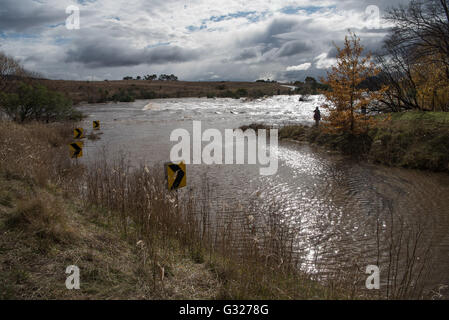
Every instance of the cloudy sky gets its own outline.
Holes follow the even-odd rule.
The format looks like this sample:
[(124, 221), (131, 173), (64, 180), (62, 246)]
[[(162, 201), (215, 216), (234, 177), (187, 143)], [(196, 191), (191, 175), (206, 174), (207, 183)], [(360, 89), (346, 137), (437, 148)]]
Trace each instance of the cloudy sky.
[[(389, 26), (381, 19), (377, 19), (377, 8), (381, 18), (389, 7), (408, 2), (410, 0), (243, 0), (88, 0), (0, 0), (0, 51), (19, 59), (29, 69), (53, 79), (95, 80), (120, 79), (127, 75), (133, 76), (157, 73), (175, 74), (182, 80), (244, 80), (253, 81), (257, 79), (302, 80), (306, 75), (319, 76), (334, 62), (335, 52), (332, 42), (341, 43), (348, 29), (357, 33), (367, 48), (373, 51), (378, 48)], [(80, 29), (67, 30), (66, 21), (69, 16), (66, 12), (68, 6), (78, 6), (80, 14)]]

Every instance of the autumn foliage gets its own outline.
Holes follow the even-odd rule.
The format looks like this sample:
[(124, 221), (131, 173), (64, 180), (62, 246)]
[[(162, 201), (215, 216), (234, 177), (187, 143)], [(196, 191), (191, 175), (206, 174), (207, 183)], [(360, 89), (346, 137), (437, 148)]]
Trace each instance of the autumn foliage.
[(418, 102), (422, 109), (425, 110), (432, 111), (447, 110), (449, 106), (449, 79), (445, 69), (439, 57), (431, 56), (423, 56), (418, 59), (411, 69), (411, 76), (416, 86), (416, 94)]
[(323, 92), (328, 102), (321, 108), (328, 109), (329, 115), (323, 119), (327, 122), (325, 126), (328, 130), (339, 132), (348, 132), (355, 134), (365, 132), (371, 123), (371, 119), (365, 112), (370, 104), (378, 100), (386, 89), (384, 88), (375, 92), (369, 90), (361, 87), (360, 84), (368, 78), (373, 77), (378, 75), (380, 71), (371, 60), (371, 54), (363, 55), (364, 48), (360, 43), (360, 39), (354, 34), (350, 34), (350, 36), (346, 36), (343, 49), (337, 46), (337, 62), (327, 74), (327, 79), (320, 80), (329, 86), (330, 90)]

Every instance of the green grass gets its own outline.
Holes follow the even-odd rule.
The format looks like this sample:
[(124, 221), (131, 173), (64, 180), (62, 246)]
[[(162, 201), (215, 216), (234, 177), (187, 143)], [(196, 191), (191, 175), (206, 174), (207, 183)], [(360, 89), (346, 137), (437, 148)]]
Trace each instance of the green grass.
[(355, 136), (348, 133), (336, 134), (328, 133), (324, 130), (300, 125), (284, 127), (280, 129), (279, 135), (281, 139), (290, 139), (312, 143), (359, 157), (368, 159), (376, 163), (407, 168), (449, 172), (449, 113), (441, 112), (405, 112), (388, 115), (378, 116), (378, 124), (371, 128), (368, 133)]
[(369, 158), (375, 162), (387, 165), (397, 166), (416, 169), (426, 169), (436, 171), (444, 171), (449, 172), (449, 113), (439, 112), (406, 112), (391, 115), (391, 120), (381, 124), (370, 131), (370, 135), (373, 139), (373, 143), (370, 149)]
[(423, 112), (413, 111), (411, 112), (393, 113), (391, 119), (393, 122), (398, 121), (411, 121), (424, 123), (436, 125), (444, 124), (445, 125), (449, 125), (449, 112)]

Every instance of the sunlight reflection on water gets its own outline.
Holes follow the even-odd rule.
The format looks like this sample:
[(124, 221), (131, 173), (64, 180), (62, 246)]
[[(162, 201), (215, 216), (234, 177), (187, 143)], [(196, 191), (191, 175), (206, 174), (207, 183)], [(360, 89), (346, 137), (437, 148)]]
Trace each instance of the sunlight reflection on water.
[[(279, 169), (275, 176), (261, 177), (257, 165), (189, 165), (187, 176), (189, 188), (201, 188), (203, 175), (207, 176), (214, 197), (231, 206), (256, 202), (261, 215), (275, 207), (283, 215), (278, 217), (293, 227), (297, 244), (296, 249), (303, 259), (302, 268), (310, 272), (320, 272), (341, 269), (344, 263), (353, 263), (359, 256), (365, 262), (375, 263), (375, 240), (372, 236), (374, 223), (379, 220), (384, 230), (388, 224), (387, 213), (398, 215), (411, 222), (425, 220), (430, 226), (425, 236), (434, 237), (435, 265), (434, 277), (428, 281), (431, 286), (441, 283), (449, 284), (445, 274), (449, 266), (449, 177), (445, 175), (376, 166), (361, 163), (308, 146), (292, 143), (282, 143), (278, 149)], [(103, 104), (84, 106), (79, 109), (90, 116), (84, 122), (85, 128), (91, 128), (91, 120), (100, 120), (103, 134), (100, 141), (86, 143), (85, 161), (92, 161), (106, 148), (107, 155), (113, 158), (121, 149), (129, 153), (133, 164), (137, 165), (142, 162), (159, 166), (169, 160), (170, 150), (173, 144), (168, 140), (173, 129), (184, 128), (191, 132), (193, 119), (202, 121), (203, 129), (216, 128), (220, 130), (236, 128), (256, 122), (278, 125), (289, 123), (313, 124), (313, 110), (323, 102), (323, 96), (313, 96), (309, 102), (299, 102), (299, 96), (276, 96), (271, 98), (248, 101), (229, 99), (176, 99), (137, 101), (133, 103)], [(385, 250), (389, 243), (380, 243), (381, 250)]]

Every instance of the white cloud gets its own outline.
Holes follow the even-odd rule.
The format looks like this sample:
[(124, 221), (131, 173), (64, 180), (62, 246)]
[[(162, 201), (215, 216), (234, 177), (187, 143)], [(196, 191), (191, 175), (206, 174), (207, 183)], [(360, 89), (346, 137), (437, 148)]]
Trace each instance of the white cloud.
[(314, 59), (316, 67), (316, 68), (321, 69), (327, 69), (334, 65), (337, 61), (336, 58), (330, 58), (326, 57), (329, 55), (326, 53), (322, 53)]
[[(0, 10), (0, 50), (21, 59), (27, 67), (51, 78), (82, 79), (93, 75), (101, 79), (120, 79), (126, 75), (141, 75), (149, 73), (174, 73), (184, 80), (209, 79), (208, 71), (227, 80), (255, 80), (265, 73), (278, 80), (287, 76), (296, 77), (307, 72), (322, 72), (335, 61), (326, 55), (333, 47), (333, 41), (342, 41), (349, 27), (374, 48), (379, 44), (383, 37), (382, 32), (370, 33), (363, 28), (366, 17), (365, 9), (373, 1), (363, 0), (263, 0), (246, 1), (236, 0), (222, 1), (200, 0), (98, 0), (94, 1), (56, 0), (37, 1), (29, 0), (1, 0), (4, 10)], [(65, 27), (65, 7), (72, 4), (80, 6), (81, 29), (68, 31)], [(381, 0), (377, 2), (382, 9), (385, 4), (392, 5), (409, 0)], [(303, 8), (293, 14), (289, 11), (299, 7)], [(314, 61), (305, 63), (298, 65), (298, 61)]]
[(305, 63), (295, 66), (290, 66), (285, 69), (288, 71), (301, 71), (311, 69), (309, 68), (313, 65), (310, 63)]

